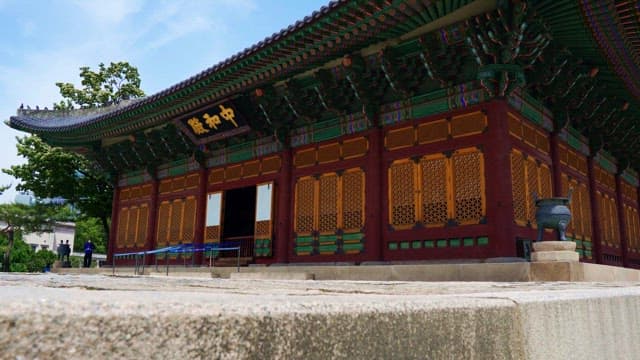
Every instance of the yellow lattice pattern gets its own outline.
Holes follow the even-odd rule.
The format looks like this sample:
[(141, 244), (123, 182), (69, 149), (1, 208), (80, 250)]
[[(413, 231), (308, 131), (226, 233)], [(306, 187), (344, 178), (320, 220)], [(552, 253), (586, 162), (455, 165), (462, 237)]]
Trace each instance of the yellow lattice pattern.
[(342, 175), (342, 202), (343, 210), (342, 214), (343, 220), (342, 228), (346, 231), (359, 230), (364, 226), (364, 174), (362, 170), (358, 169), (358, 170), (346, 172)]
[(539, 197), (544, 198), (548, 198), (553, 197), (552, 184), (552, 177), (550, 168), (547, 165), (541, 164), (539, 168), (540, 184), (540, 188)]
[(630, 224), (629, 238), (630, 248), (636, 253), (638, 249), (639, 237), (639, 223), (638, 216), (639, 218), (638, 212), (636, 208), (631, 208), (630, 206), (629, 210), (628, 221)]
[(139, 211), (137, 206), (134, 206), (129, 209), (129, 215), (128, 220), (127, 231), (126, 246), (131, 247), (135, 246), (135, 240), (137, 228), (138, 218)]
[(521, 225), (526, 225), (527, 221), (527, 194), (525, 180), (525, 172), (524, 159), (523, 154), (516, 150), (512, 150), (511, 155), (512, 192), (514, 215), (515, 222)]
[(415, 224), (416, 220), (414, 192), (415, 185), (414, 182), (414, 174), (413, 163), (409, 159), (394, 162), (389, 168), (390, 216), (390, 224), (397, 226), (405, 226)]
[(295, 202), (296, 206), (295, 231), (298, 234), (310, 234), (314, 229), (314, 202), (315, 182), (313, 178), (309, 177), (305, 178), (302, 178), (297, 181), (296, 188), (296, 197)]
[(535, 227), (537, 225), (535, 217), (536, 208), (533, 195), (534, 191), (540, 197), (540, 193), (538, 183), (538, 165), (533, 157), (528, 157), (526, 160), (526, 179), (527, 177), (526, 197), (527, 217), (532, 225)]
[(603, 236), (603, 240), (607, 245), (616, 247), (620, 244), (618, 223), (618, 219), (615, 200), (606, 194), (598, 192), (597, 194), (599, 201), (601, 211), (600, 218), (601, 227)]
[(127, 229), (129, 214), (129, 208), (120, 208), (118, 216), (119, 221), (117, 234), (116, 245), (117, 248), (123, 248), (126, 244), (126, 239)]
[(572, 218), (567, 228), (567, 233), (574, 238), (590, 241), (592, 236), (592, 230), (591, 207), (588, 187), (584, 182), (571, 178), (567, 174), (563, 173), (561, 174), (562, 186), (561, 193), (567, 195), (570, 187), (573, 191), (570, 207)]
[(483, 155), (477, 150), (473, 150), (469, 152), (456, 152), (452, 157), (452, 169), (454, 181), (454, 201), (455, 219), (459, 224), (479, 223), (484, 214), (484, 203), (483, 198), (484, 194), (483, 177)]
[(610, 213), (612, 214), (611, 221), (612, 232), (612, 236), (613, 242), (615, 247), (619, 247), (621, 245), (620, 236), (620, 229), (619, 218), (617, 208), (617, 201), (613, 198), (609, 198)]
[(177, 199), (172, 202), (171, 207), (171, 220), (169, 230), (169, 245), (173, 245), (181, 243), (181, 228), (183, 216), (183, 203), (182, 199)]
[(602, 193), (598, 191), (596, 196), (599, 207), (600, 213), (600, 218), (599, 220), (600, 224), (600, 228), (602, 236), (602, 242), (608, 245), (611, 245), (609, 226), (608, 209), (608, 203)]
[(157, 220), (157, 228), (156, 241), (158, 246), (163, 246), (168, 244), (168, 239), (170, 222), (171, 204), (167, 201), (165, 201), (160, 204), (158, 211)]
[(195, 196), (190, 196), (185, 199), (184, 206), (183, 224), (182, 231), (182, 239), (183, 243), (192, 243), (194, 240), (195, 229), (196, 211), (197, 202)]
[(140, 207), (139, 210), (138, 223), (137, 227), (138, 229), (135, 243), (134, 245), (139, 247), (144, 246), (146, 239), (147, 235), (148, 217), (148, 206), (145, 204)]
[(570, 210), (572, 215), (572, 219), (570, 222), (570, 226), (568, 227), (574, 235), (574, 237), (579, 238), (583, 236), (585, 232), (584, 229), (586, 219), (582, 213), (583, 209), (583, 206), (581, 206), (580, 186), (576, 179), (571, 179), (570, 185), (573, 190), (572, 196), (572, 200), (570, 206)]
[(205, 242), (219, 242), (220, 240), (220, 226), (216, 225), (217, 226), (210, 226), (206, 227), (205, 234)]
[(444, 226), (447, 222), (448, 217), (447, 196), (447, 179), (446, 175), (447, 161), (446, 157), (442, 154), (423, 157), (420, 162), (421, 177), (422, 185), (422, 223), (428, 226)]
[(628, 228), (629, 248), (634, 252), (638, 252), (640, 249), (640, 221), (638, 211), (636, 208), (628, 206), (627, 208), (628, 210), (627, 218)]
[(573, 189), (572, 200), (569, 207), (572, 215), (572, 218), (567, 228), (567, 233), (571, 234), (574, 237), (578, 238), (582, 236), (583, 232), (583, 225), (584, 219), (581, 213), (583, 208), (580, 205), (580, 196), (575, 192), (579, 189), (579, 185), (576, 179), (570, 178), (572, 179), (568, 179), (568, 185), (567, 192), (563, 193), (564, 195), (568, 194), (568, 188)]
[(266, 239), (271, 238), (271, 220), (263, 220), (261, 221), (256, 221), (255, 226), (255, 236), (254, 234), (255, 239)]
[(329, 233), (333, 234), (338, 228), (338, 176), (335, 174), (326, 174), (322, 176), (319, 181), (319, 218), (318, 229), (320, 233)]
[(591, 209), (590, 196), (589, 191), (587, 185), (583, 183), (579, 183), (578, 190), (579, 198), (579, 202), (581, 210), (580, 213), (582, 217), (583, 231), (583, 236), (584, 240), (590, 241), (592, 238), (592, 216)]

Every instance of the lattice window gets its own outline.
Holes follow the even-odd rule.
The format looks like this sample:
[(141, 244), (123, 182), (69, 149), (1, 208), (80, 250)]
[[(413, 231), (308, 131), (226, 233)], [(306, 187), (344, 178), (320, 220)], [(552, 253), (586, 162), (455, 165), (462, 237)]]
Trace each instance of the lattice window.
[(342, 176), (342, 204), (343, 208), (342, 217), (342, 228), (346, 231), (359, 231), (364, 225), (364, 172), (358, 168), (357, 170), (345, 172)]
[(539, 196), (540, 193), (538, 183), (538, 165), (533, 157), (528, 157), (526, 160), (526, 168), (525, 168), (527, 183), (526, 192), (526, 196), (527, 218), (535, 228), (536, 224), (535, 216), (536, 208), (535, 203), (533, 199), (533, 194), (534, 192)]
[(148, 211), (148, 206), (145, 204), (140, 207), (139, 210), (138, 222), (137, 226), (138, 230), (134, 245), (137, 246), (144, 246), (146, 239), (147, 235), (148, 217), (149, 212)]
[(271, 220), (264, 220), (260, 221), (256, 221), (255, 226), (255, 237), (256, 239), (260, 239), (271, 238)]
[(221, 228), (218, 224), (214, 226), (210, 226), (206, 227), (205, 232), (205, 242), (219, 242), (220, 240), (220, 232)]
[(609, 217), (608, 211), (608, 207), (605, 198), (602, 193), (598, 191), (596, 195), (600, 211), (600, 218), (599, 220), (600, 224), (600, 228), (602, 235), (602, 241), (606, 244), (610, 245), (610, 235), (608, 225), (609, 227), (608, 215)]
[(296, 184), (296, 198), (295, 202), (296, 206), (295, 209), (296, 213), (295, 222), (295, 232), (298, 234), (309, 234), (313, 231), (315, 226), (314, 215), (315, 193), (315, 180), (311, 177), (306, 177), (298, 180)]
[(138, 208), (134, 206), (129, 209), (129, 214), (127, 227), (126, 246), (131, 247), (135, 246), (135, 239), (137, 230), (138, 216), (139, 213)]
[(536, 210), (534, 198), (534, 193), (540, 198), (552, 197), (552, 180), (551, 171), (548, 165), (544, 164), (539, 164), (535, 158), (524, 154), (516, 149), (512, 149), (511, 158), (512, 194), (514, 202), (514, 219), (517, 224), (523, 226), (529, 223), (535, 228), (536, 227), (535, 212)]
[(163, 201), (160, 205), (158, 210), (157, 221), (157, 230), (156, 241), (158, 246), (168, 245), (169, 229), (170, 225), (171, 205), (168, 201)]
[(365, 185), (364, 172), (360, 169), (347, 169), (342, 174), (334, 173), (328, 173), (315, 177), (306, 177), (298, 179), (296, 185), (295, 212), (295, 221), (294, 230), (298, 236), (308, 236), (316, 232), (320, 235), (335, 235), (340, 229), (350, 232), (359, 232), (364, 225), (364, 194)]
[(620, 229), (619, 218), (617, 208), (617, 201), (613, 198), (609, 198), (610, 213), (612, 214), (611, 218), (612, 238), (614, 246), (618, 247), (621, 245), (620, 236)]
[(428, 226), (443, 226), (447, 223), (449, 210), (447, 204), (447, 158), (442, 154), (437, 154), (423, 157), (420, 162), (420, 166), (422, 186), (422, 199), (421, 203), (422, 207), (422, 223)]
[(637, 208), (632, 207), (628, 207), (628, 214), (627, 219), (629, 226), (628, 234), (629, 240), (629, 247), (636, 252), (640, 249), (640, 222)]
[(414, 191), (415, 187), (414, 170), (414, 165), (409, 159), (392, 162), (389, 171), (389, 190), (390, 224), (396, 227), (409, 227), (414, 225), (416, 221), (416, 217)]
[(583, 219), (583, 234), (584, 240), (590, 241), (592, 238), (592, 216), (591, 209), (590, 196), (588, 188), (586, 184), (580, 183), (578, 189), (579, 196), (580, 200), (581, 215)]
[(326, 174), (320, 177), (319, 182), (319, 216), (318, 229), (320, 233), (329, 233), (333, 234), (339, 226), (338, 223), (338, 192), (338, 176), (335, 174)]
[(608, 195), (597, 192), (597, 198), (598, 196), (601, 211), (600, 220), (601, 227), (603, 236), (603, 240), (607, 245), (616, 247), (620, 245), (619, 226), (615, 200)]
[(516, 150), (512, 150), (511, 155), (511, 166), (512, 188), (512, 193), (514, 213), (514, 220), (520, 225), (526, 225), (527, 221), (527, 195), (525, 179), (525, 167), (523, 154)]
[(459, 150), (451, 157), (454, 192), (454, 217), (457, 222), (461, 224), (479, 223), (484, 215), (485, 211), (484, 194), (484, 170), (483, 157), (478, 149), (468, 150)]
[(542, 198), (548, 198), (553, 197), (552, 184), (552, 177), (550, 167), (544, 164), (541, 164), (539, 169), (540, 183), (540, 189), (539, 196)]
[(196, 211), (197, 202), (195, 196), (188, 196), (184, 202), (183, 222), (182, 233), (182, 241), (185, 243), (192, 243), (194, 240), (195, 229)]
[(180, 244), (181, 240), (182, 231), (181, 231), (183, 215), (183, 207), (184, 203), (182, 199), (177, 199), (179, 200), (174, 200), (171, 204), (171, 221), (169, 229), (169, 245)]
[(569, 188), (573, 189), (570, 207), (572, 218), (567, 228), (567, 234), (569, 234), (575, 238), (590, 241), (592, 236), (591, 211), (591, 207), (588, 187), (581, 181), (577, 179), (571, 178), (566, 174), (561, 174), (562, 186), (561, 192), (565, 196), (568, 194)]
[(127, 229), (129, 214), (129, 208), (120, 208), (118, 216), (119, 222), (117, 236), (116, 245), (119, 249), (126, 245), (126, 239)]
[(584, 224), (587, 220), (582, 213), (583, 209), (581, 205), (582, 198), (579, 190), (580, 186), (576, 179), (571, 179), (571, 186), (573, 190), (572, 196), (572, 200), (570, 205), (570, 209), (572, 216), (572, 221), (569, 222), (574, 224), (572, 229), (575, 237), (580, 237), (584, 235)]

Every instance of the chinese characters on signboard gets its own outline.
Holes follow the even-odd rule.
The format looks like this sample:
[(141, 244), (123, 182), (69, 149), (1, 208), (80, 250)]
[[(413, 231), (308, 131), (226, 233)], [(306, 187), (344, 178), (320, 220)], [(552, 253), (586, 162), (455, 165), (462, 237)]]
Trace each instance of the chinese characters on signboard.
[(181, 128), (197, 143), (202, 143), (234, 135), (248, 131), (249, 128), (241, 115), (237, 111), (231, 102), (223, 102), (201, 111), (189, 115), (178, 122)]

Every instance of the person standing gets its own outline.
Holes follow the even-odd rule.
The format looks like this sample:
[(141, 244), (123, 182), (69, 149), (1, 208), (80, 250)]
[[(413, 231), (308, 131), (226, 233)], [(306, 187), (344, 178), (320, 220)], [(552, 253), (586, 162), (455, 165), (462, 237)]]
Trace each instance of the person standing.
[(92, 240), (88, 240), (84, 245), (84, 261), (83, 266), (87, 268), (91, 267), (92, 257), (92, 253), (95, 248), (95, 245), (90, 241)]
[(69, 242), (69, 240), (66, 240), (64, 247), (64, 249), (63, 260), (65, 256), (66, 258), (66, 262), (69, 263), (70, 261), (70, 256), (71, 250)]
[(62, 240), (61, 240), (57, 247), (57, 253), (58, 259), (59, 261), (63, 261), (65, 250), (64, 244)]

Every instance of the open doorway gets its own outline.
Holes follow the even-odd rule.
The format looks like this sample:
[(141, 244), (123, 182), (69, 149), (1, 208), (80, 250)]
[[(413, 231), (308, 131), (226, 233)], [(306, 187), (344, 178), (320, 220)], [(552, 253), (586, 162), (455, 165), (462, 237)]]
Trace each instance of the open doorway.
[(233, 189), (225, 191), (224, 196), (224, 200), (223, 239), (237, 238), (242, 237), (253, 237), (255, 224), (256, 196), (256, 186), (250, 186), (248, 187)]

